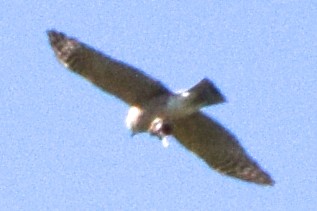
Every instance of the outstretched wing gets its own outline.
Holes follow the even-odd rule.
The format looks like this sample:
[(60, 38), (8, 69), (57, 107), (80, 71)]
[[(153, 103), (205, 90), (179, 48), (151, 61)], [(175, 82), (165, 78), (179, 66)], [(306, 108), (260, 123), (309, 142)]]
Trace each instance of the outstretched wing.
[(51, 30), (47, 32), (48, 34), (50, 43), (59, 61), (68, 68), (84, 77), (102, 89), (116, 96), (131, 105), (140, 106), (142, 107), (150, 99), (159, 95), (169, 93), (169, 90), (163, 86), (160, 82), (152, 79), (141, 71), (124, 63), (111, 58), (95, 50), (87, 45), (76, 40), (68, 37), (64, 34), (53, 30)]
[(221, 173), (251, 182), (268, 185), (272, 185), (275, 183), (270, 176), (264, 171), (260, 167), (255, 161), (250, 158), (233, 135), (231, 134), (217, 122), (200, 112), (199, 112), (184, 118), (183, 118), (175, 122), (173, 134), (177, 140), (188, 149), (196, 154), (204, 160), (210, 166), (214, 168)]

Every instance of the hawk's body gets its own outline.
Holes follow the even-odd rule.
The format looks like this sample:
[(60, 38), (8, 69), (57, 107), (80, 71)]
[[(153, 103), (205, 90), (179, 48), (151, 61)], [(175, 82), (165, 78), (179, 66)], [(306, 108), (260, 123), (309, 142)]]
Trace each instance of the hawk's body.
[(205, 79), (187, 91), (180, 94), (175, 94), (162, 85), (159, 81), (153, 79), (141, 71), (119, 61), (113, 59), (74, 39), (68, 37), (61, 33), (54, 31), (48, 31), (51, 45), (60, 62), (70, 69), (86, 78), (96, 85), (109, 93), (114, 95), (132, 106), (127, 117), (127, 123), (131, 130), (136, 133), (141, 132), (149, 132), (161, 138), (171, 133), (180, 143), (203, 159), (210, 166), (222, 173), (244, 180), (260, 184), (272, 185), (274, 182), (269, 175), (260, 168), (258, 164), (249, 157), (233, 135), (231, 134), (217, 122), (199, 111), (201, 107), (223, 102), (224, 98), (216, 87), (207, 79)]

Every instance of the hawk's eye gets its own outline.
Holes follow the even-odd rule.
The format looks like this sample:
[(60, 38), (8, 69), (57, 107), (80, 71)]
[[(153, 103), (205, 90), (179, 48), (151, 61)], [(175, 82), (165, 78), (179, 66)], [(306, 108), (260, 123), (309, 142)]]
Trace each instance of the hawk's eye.
[(161, 130), (163, 134), (168, 135), (170, 135), (171, 134), (173, 129), (171, 124), (169, 123), (163, 123), (162, 127), (161, 125)]

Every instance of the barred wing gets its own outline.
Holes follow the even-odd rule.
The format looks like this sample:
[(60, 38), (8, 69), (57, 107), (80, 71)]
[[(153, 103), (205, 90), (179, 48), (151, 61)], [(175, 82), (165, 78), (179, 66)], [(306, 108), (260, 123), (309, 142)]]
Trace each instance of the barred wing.
[(87, 45), (76, 40), (68, 37), (64, 34), (53, 30), (51, 30), (47, 32), (48, 34), (50, 43), (59, 61), (68, 68), (89, 80), (97, 86), (131, 105), (142, 106), (147, 103), (149, 99), (159, 95), (169, 93), (169, 90), (163, 86), (160, 82), (152, 79), (141, 71), (133, 67), (111, 58), (95, 50)]
[(199, 112), (179, 120), (175, 122), (173, 134), (175, 138), (189, 150), (193, 152), (203, 159), (209, 166), (214, 168), (221, 173), (247, 181), (267, 185), (273, 185), (274, 182), (270, 176), (264, 171), (260, 167), (257, 163), (250, 158), (233, 135), (228, 132), (228, 131), (215, 121)]

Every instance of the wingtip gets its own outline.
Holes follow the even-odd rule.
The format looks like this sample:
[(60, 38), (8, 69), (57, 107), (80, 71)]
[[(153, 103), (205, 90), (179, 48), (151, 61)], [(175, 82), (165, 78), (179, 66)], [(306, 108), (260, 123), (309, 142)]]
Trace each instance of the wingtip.
[(74, 69), (74, 67), (70, 67), (72, 64), (71, 58), (75, 48), (81, 45), (76, 41), (65, 34), (54, 29), (50, 29), (46, 31), (46, 32), (48, 36), (50, 46), (51, 46), (59, 62), (69, 69)]
[(61, 32), (59, 32), (54, 29), (48, 29), (47, 31), (46, 29), (46, 34), (47, 34), (49, 38), (53, 37), (60, 33)]
[(49, 38), (50, 43), (53, 44), (62, 39), (66, 37), (66, 35), (61, 32), (58, 31), (54, 29), (49, 29), (51, 30), (47, 30), (46, 32)]
[(261, 168), (257, 167), (252, 169), (251, 167), (247, 168), (243, 171), (238, 174), (237, 173), (237, 172), (234, 173), (224, 172), (224, 170), (220, 170), (220, 173), (234, 177), (235, 179), (239, 179), (245, 182), (253, 183), (254, 184), (264, 186), (274, 186), (275, 184), (275, 182), (268, 173), (264, 172)]
[(275, 185), (275, 181), (269, 176), (268, 177), (262, 184), (268, 186), (274, 186)]
[(258, 165), (256, 168), (251, 171), (245, 171), (241, 179), (261, 185), (268, 186), (274, 186), (275, 182), (269, 174), (264, 171)]
[[(255, 182), (262, 185), (269, 186), (274, 186), (275, 182), (272, 178), (269, 173), (268, 173), (259, 166), (258, 165), (258, 170), (256, 171), (255, 175), (258, 175), (254, 177)], [(259, 164), (255, 164), (257, 165)]]
[(270, 177), (269, 176), (265, 178), (261, 178), (263, 179), (260, 181), (255, 181), (255, 183), (265, 186), (271, 186), (271, 187), (275, 185), (275, 181)]

